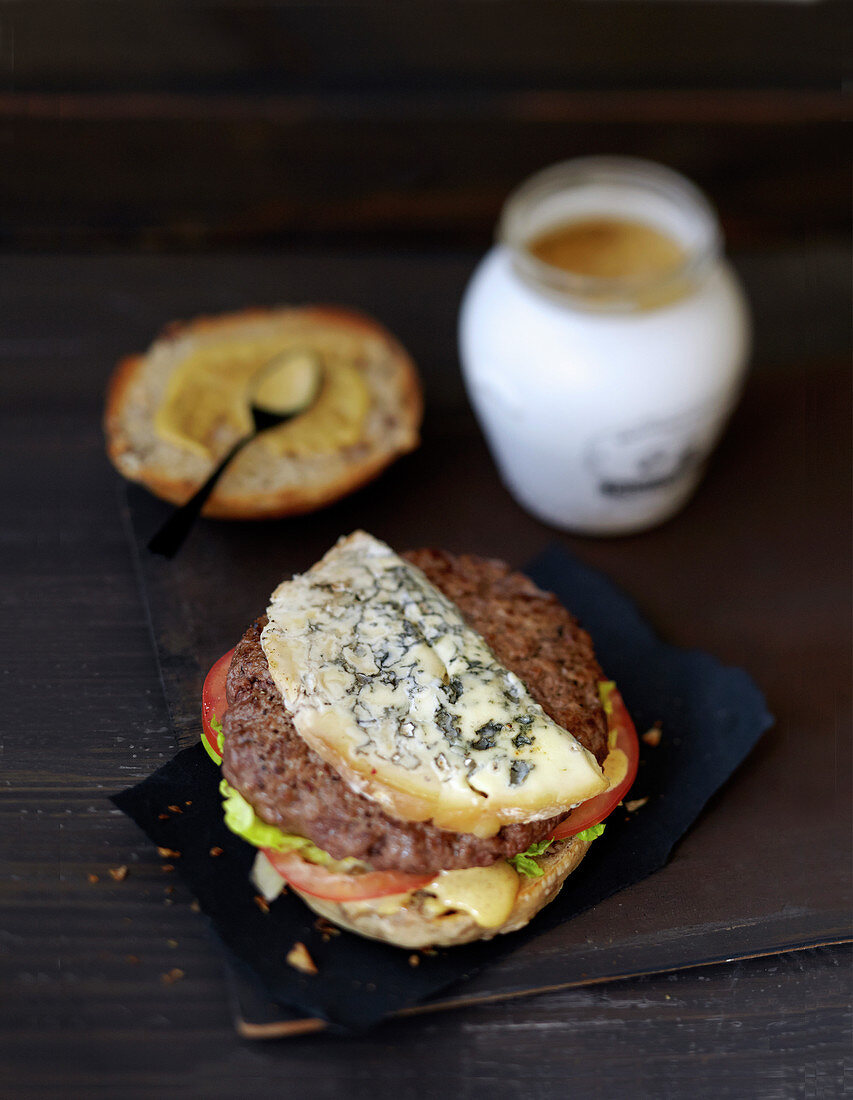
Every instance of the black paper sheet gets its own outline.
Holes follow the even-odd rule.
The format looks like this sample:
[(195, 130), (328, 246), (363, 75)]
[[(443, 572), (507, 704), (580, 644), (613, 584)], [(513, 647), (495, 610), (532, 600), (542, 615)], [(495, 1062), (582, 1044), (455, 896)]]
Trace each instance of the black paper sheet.
[[(387, 1015), (416, 1004), (473, 975), (487, 963), (661, 868), (680, 838), (773, 722), (760, 691), (743, 670), (725, 667), (708, 654), (680, 649), (659, 640), (631, 600), (604, 576), (555, 546), (536, 559), (525, 571), (541, 587), (555, 593), (591, 633), (604, 673), (616, 681), (640, 734), (658, 722), (666, 733), (657, 748), (641, 745), (641, 767), (630, 798), (649, 797), (641, 812), (629, 815), (619, 807), (559, 895), (526, 929), (494, 940), (445, 949), (421, 957), (417, 968), (409, 964), (410, 952), (345, 933), (325, 939), (315, 927), (315, 915), (294, 895), (284, 895), (265, 913), (257, 907), (248, 875), (256, 851), (224, 827), (219, 790), (219, 771), (200, 745), (184, 750), (147, 780), (113, 797), (113, 802), (136, 822), (156, 845), (181, 852), (175, 864), (224, 944), (260, 981), (277, 1004), (324, 1019), (337, 1031), (368, 1029)], [(303, 941), (319, 970), (316, 975), (305, 975), (287, 964), (285, 956), (296, 941)]]

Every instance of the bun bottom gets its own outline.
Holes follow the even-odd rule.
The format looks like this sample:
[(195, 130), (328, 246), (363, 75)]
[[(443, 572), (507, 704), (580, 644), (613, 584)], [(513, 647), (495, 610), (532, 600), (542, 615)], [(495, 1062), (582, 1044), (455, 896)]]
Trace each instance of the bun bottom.
[(310, 896), (292, 888), (314, 912), (342, 928), (362, 936), (410, 949), (455, 945), (486, 939), (521, 929), (546, 905), (555, 898), (569, 874), (579, 865), (591, 843), (575, 838), (556, 842), (538, 861), (543, 873), (541, 877), (533, 878), (520, 875), (520, 888), (511, 912), (504, 923), (494, 928), (485, 928), (464, 912), (449, 910), (437, 914), (424, 911), (428, 899), (423, 891), (416, 891), (397, 908), (387, 912), (388, 898), (354, 902), (337, 902)]

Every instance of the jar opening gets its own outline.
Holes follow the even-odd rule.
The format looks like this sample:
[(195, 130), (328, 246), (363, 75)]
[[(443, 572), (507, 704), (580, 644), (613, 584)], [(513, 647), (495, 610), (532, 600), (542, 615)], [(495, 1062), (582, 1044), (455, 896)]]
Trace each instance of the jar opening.
[[(690, 294), (720, 255), (722, 242), (717, 216), (702, 192), (678, 173), (657, 164), (633, 158), (593, 157), (566, 161), (534, 175), (511, 194), (504, 207), (498, 229), (498, 240), (511, 251), (514, 267), (525, 281), (557, 298), (586, 309), (623, 312), (657, 308)], [(547, 235), (604, 222), (631, 227), (645, 231), (649, 244), (654, 234), (675, 246), (668, 264), (649, 264), (625, 273), (593, 273), (546, 261), (547, 250), (531, 247)]]

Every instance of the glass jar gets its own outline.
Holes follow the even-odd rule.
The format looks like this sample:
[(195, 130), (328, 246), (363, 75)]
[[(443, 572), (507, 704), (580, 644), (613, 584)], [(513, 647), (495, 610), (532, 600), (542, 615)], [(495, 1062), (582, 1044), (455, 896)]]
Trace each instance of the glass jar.
[[(722, 238), (716, 215), (703, 194), (682, 176), (661, 166), (632, 158), (583, 158), (552, 166), (528, 180), (505, 202), (495, 245), (479, 264), (465, 292), (460, 315), (460, 354), (468, 394), (503, 480), (519, 503), (548, 524), (586, 534), (626, 534), (655, 525), (675, 513), (690, 497), (741, 391), (750, 340), (749, 313), (741, 286), (722, 255)], [(632, 276), (581, 275), (540, 260), (529, 247), (543, 232), (592, 219), (615, 219), (653, 227), (680, 247), (676, 266)]]

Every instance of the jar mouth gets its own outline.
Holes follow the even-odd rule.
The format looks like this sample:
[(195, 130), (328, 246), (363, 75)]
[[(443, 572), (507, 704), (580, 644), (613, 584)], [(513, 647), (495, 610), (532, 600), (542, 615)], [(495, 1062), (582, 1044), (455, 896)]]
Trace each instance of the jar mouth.
[[(621, 312), (655, 308), (684, 296), (699, 284), (722, 253), (722, 236), (715, 210), (700, 189), (678, 173), (653, 162), (627, 157), (585, 157), (558, 163), (530, 177), (511, 194), (504, 205), (497, 230), (497, 241), (509, 249), (515, 269), (526, 281), (556, 297), (586, 309)], [(563, 225), (601, 217), (639, 221), (668, 235), (681, 249), (682, 259), (664, 270), (624, 276), (595, 275), (572, 272), (543, 261), (530, 250), (531, 242), (539, 235)]]

